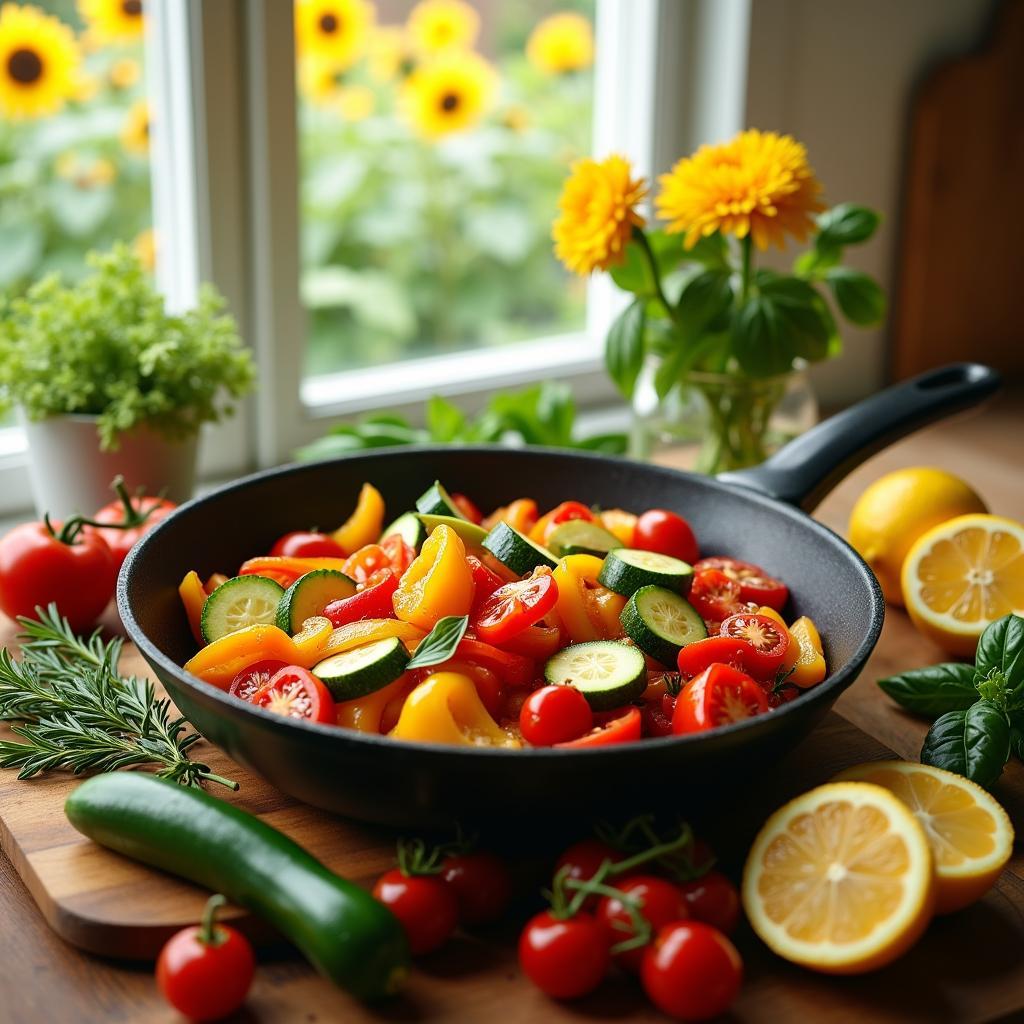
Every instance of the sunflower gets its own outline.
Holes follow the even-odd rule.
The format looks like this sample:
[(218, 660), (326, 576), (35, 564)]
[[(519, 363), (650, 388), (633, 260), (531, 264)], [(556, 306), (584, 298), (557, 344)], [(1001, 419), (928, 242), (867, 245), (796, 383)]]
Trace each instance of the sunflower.
[(374, 18), (374, 7), (366, 0), (295, 0), (295, 26), (297, 47), (301, 59), (308, 57), (329, 60), (342, 69), (350, 68), (363, 54), (367, 46)]
[(468, 49), (472, 47), (479, 33), (480, 19), (475, 9), (463, 0), (422, 0), (411, 11), (406, 25), (413, 49), (419, 54), (430, 56), (454, 49)]
[(373, 113), (376, 101), (374, 91), (365, 85), (346, 84), (344, 71), (334, 62), (313, 57), (306, 57), (300, 62), (299, 79), (301, 91), (312, 104), (321, 108), (335, 111), (348, 121), (360, 121)]
[(538, 23), (529, 36), (526, 47), (526, 55), (531, 64), (541, 71), (550, 74), (559, 74), (586, 69), (594, 63), (594, 41), (591, 23), (583, 16), (573, 12), (563, 12), (549, 16)]
[(144, 157), (148, 154), (149, 148), (150, 125), (148, 105), (143, 99), (134, 103), (129, 110), (121, 132), (121, 142), (125, 151), (135, 156)]
[(142, 39), (143, 29), (143, 0), (78, 0), (78, 11), (86, 25), (89, 37), (96, 43), (119, 43), (134, 42)]
[(635, 227), (643, 227), (644, 219), (635, 209), (647, 193), (647, 186), (642, 178), (633, 179), (631, 167), (627, 159), (619, 155), (613, 155), (600, 162), (588, 158), (575, 161), (559, 199), (559, 215), (553, 225), (552, 236), (555, 242), (555, 254), (569, 270), (581, 275), (623, 263), (625, 248)]
[(474, 52), (464, 51), (443, 54), (418, 67), (406, 82), (401, 97), (403, 111), (417, 133), (426, 138), (433, 139), (473, 127), (488, 109), (496, 88), (497, 76), (489, 63)]
[(413, 64), (404, 32), (399, 26), (382, 26), (374, 29), (369, 39), (367, 58), (367, 67), (371, 78), (379, 82), (389, 82), (400, 76), (404, 77), (412, 71)]
[(138, 83), (142, 74), (138, 60), (126, 57), (115, 60), (110, 66), (108, 72), (108, 78), (111, 85), (114, 89), (121, 90), (129, 89)]
[(740, 133), (726, 144), (701, 146), (693, 156), (679, 161), (670, 172), (658, 178), (662, 189), (657, 199), (657, 213), (668, 222), (668, 232), (686, 232), (685, 248), (692, 248), (700, 238), (718, 231), (742, 239), (750, 235), (759, 249), (766, 250), (770, 242), (783, 250), (788, 233), (803, 242), (815, 226), (812, 214), (825, 208), (818, 198), (822, 188), (807, 160), (806, 148), (791, 137), (752, 129)]
[(78, 68), (80, 57), (71, 29), (55, 17), (44, 14), (38, 7), (5, 3), (0, 9), (0, 115), (12, 120), (45, 116), (61, 109), (69, 98), (74, 97), (78, 84)]

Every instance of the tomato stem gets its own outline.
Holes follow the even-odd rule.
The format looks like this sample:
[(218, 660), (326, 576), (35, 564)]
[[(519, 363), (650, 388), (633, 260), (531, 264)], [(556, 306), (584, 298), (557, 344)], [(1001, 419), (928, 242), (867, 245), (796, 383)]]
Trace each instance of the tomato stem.
[[(647, 945), (651, 938), (652, 929), (650, 923), (640, 912), (642, 904), (637, 898), (620, 890), (596, 881), (596, 875), (591, 880), (566, 879), (563, 883), (565, 887), (576, 891), (575, 901), (582, 892), (584, 898), (593, 895), (601, 895), (619, 900), (630, 916), (632, 927), (632, 935), (611, 947), (611, 953), (616, 954)], [(612, 863), (606, 860), (605, 864)]]
[(199, 942), (205, 946), (214, 947), (223, 944), (227, 939), (227, 933), (222, 929), (218, 930), (216, 926), (216, 912), (227, 903), (226, 897), (218, 893), (211, 896), (205, 905), (197, 938)]
[(637, 848), (638, 841), (641, 848), (632, 858), (614, 863), (615, 875), (644, 863), (654, 860), (679, 881), (688, 881), (701, 876), (709, 870), (713, 861), (700, 865), (694, 864), (693, 853), (694, 836), (691, 827), (685, 822), (678, 822), (678, 834), (664, 841), (653, 826), (653, 815), (647, 814), (631, 819), (624, 827), (617, 831), (605, 822), (594, 829), (598, 837), (609, 845), (624, 851)]

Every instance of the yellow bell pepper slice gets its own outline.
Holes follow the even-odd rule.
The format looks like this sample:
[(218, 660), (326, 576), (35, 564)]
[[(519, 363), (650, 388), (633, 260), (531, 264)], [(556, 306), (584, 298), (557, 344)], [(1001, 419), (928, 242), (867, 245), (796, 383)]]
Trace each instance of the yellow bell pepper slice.
[(603, 587), (596, 581), (603, 563), (597, 556), (579, 554), (567, 556), (560, 560), (552, 574), (559, 592), (555, 611), (571, 641), (575, 643), (609, 638), (621, 634), (619, 616), (627, 600)]
[(201, 617), (207, 594), (198, 574), (193, 570), (186, 574), (178, 588), (191, 631), (196, 642), (201, 645), (205, 643), (201, 629)]
[(599, 585), (594, 588), (584, 588), (585, 605), (592, 620), (596, 622), (603, 639), (614, 639), (625, 635), (620, 618), (622, 612), (627, 602), (627, 598)]
[(336, 705), (337, 725), (369, 733), (380, 733), (382, 719), (388, 704), (393, 700), (408, 694), (416, 685), (416, 674), (406, 673), (388, 685), (372, 693), (349, 701), (341, 702)]
[(397, 724), (389, 734), (393, 739), (471, 746), (519, 747), (520, 743), (499, 727), (486, 710), (471, 679), (461, 673), (439, 672), (430, 675), (411, 692), (406, 700)]
[(598, 523), (616, 537), (624, 547), (633, 547), (635, 538), (635, 532), (638, 516), (621, 509), (610, 509), (598, 513)]
[(449, 526), (441, 525), (436, 528), (424, 543), (420, 553), (403, 575), (392, 600), (396, 617), (429, 631), (442, 617), (468, 615), (473, 600), (475, 585), (462, 540)]
[[(770, 618), (786, 629), (790, 637), (790, 643), (780, 667), (781, 672), (788, 673), (794, 668), (800, 655), (800, 647), (797, 640), (778, 611), (768, 606), (761, 606), (757, 613)], [(793, 681), (791, 678), (786, 681)]]
[(801, 617), (794, 622), (790, 628), (791, 636), (799, 651), (790, 680), (799, 688), (808, 688), (817, 684), (824, 680), (827, 670), (821, 640), (814, 622), (809, 617)]
[(485, 518), (482, 524), (484, 529), (490, 530), (499, 522), (504, 522), (523, 533), (529, 535), (538, 518), (538, 510), (535, 500), (528, 498), (521, 498), (513, 501), (507, 506), (501, 507)]
[(378, 490), (370, 483), (363, 483), (355, 510), (345, 523), (333, 532), (332, 537), (348, 555), (369, 544), (375, 543), (380, 539), (384, 521), (385, 507), (384, 499)]
[(425, 636), (426, 632), (409, 623), (394, 619), (368, 619), (350, 623), (334, 629), (325, 646), (323, 658), (379, 640), (397, 636), (410, 650), (414, 649)]

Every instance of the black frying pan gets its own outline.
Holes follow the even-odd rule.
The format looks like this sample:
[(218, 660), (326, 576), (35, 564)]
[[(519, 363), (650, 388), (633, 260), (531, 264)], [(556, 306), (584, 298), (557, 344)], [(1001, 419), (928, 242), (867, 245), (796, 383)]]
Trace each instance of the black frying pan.
[[(975, 405), (998, 388), (998, 374), (982, 365), (960, 363), (897, 385), (818, 425), (757, 468), (715, 479), (594, 454), (536, 449), (429, 447), (371, 451), (328, 462), (289, 466), (251, 476), (183, 506), (149, 533), (127, 558), (118, 583), (118, 607), (127, 630), (184, 715), (211, 741), (285, 792), (311, 804), (364, 820), (407, 827), (489, 817), (542, 816), (628, 806), (640, 791), (652, 803), (661, 788), (680, 798), (736, 777), (745, 769), (766, 767), (805, 737), (860, 672), (878, 639), (884, 616), (883, 598), (871, 571), (841, 538), (804, 514), (853, 466), (894, 439), (949, 413)], [(830, 676), (805, 695), (763, 716), (704, 734), (657, 739), (593, 750), (497, 750), (403, 743), (333, 727), (295, 722), (255, 708), (189, 675), (180, 667), (196, 650), (176, 590), (186, 570), (230, 571), (292, 529), (336, 524), (353, 505), (362, 481), (373, 481), (394, 513), (409, 508), (436, 477), (488, 509), (528, 494), (543, 508), (567, 499), (639, 511), (654, 507), (674, 508), (693, 524), (704, 555), (722, 553), (755, 562), (786, 581), (793, 595), (793, 613), (811, 615), (822, 632)]]

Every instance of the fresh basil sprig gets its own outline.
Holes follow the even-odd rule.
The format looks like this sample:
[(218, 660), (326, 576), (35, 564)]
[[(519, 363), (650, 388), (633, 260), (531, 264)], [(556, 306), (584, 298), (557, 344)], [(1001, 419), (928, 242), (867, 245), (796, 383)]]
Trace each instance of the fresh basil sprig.
[(921, 762), (955, 772), (988, 788), (997, 780), (1012, 753), (1024, 760), (1024, 617), (1010, 614), (987, 626), (979, 641), (974, 665), (947, 663), (906, 672), (878, 681), (881, 689), (909, 711), (935, 719), (922, 747)]
[(439, 620), (428, 635), (421, 641), (415, 654), (406, 665), (406, 670), (433, 666), (448, 660), (453, 656), (468, 627), (469, 615), (447, 616)]

